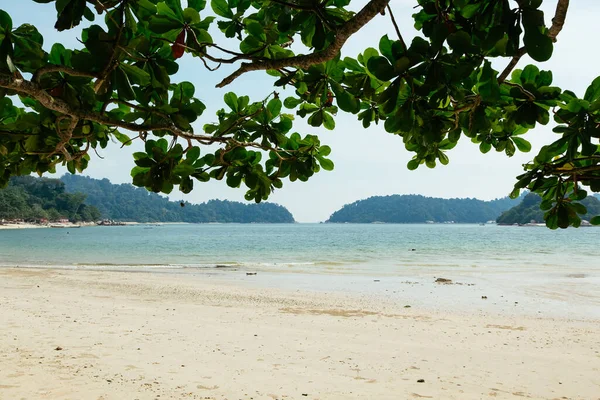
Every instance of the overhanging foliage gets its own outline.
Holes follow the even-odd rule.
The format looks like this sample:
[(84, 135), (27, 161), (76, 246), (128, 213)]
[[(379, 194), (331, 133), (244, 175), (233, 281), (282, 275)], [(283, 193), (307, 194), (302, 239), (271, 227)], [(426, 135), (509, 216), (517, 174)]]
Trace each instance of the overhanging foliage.
[[(549, 228), (578, 226), (586, 208), (579, 202), (587, 195), (581, 186), (600, 192), (600, 155), (596, 141), (600, 136), (600, 78), (593, 81), (583, 98), (552, 85), (553, 74), (531, 65), (514, 69), (525, 54), (537, 61), (548, 61), (566, 17), (569, 0), (558, 0), (551, 24), (540, 9), (543, 0), (417, 0), (414, 21), (420, 36), (406, 44), (393, 16), (394, 3), (389, 0), (370, 0), (356, 13), (348, 11), (349, 0), (210, 0), (83, 0), (33, 0), (39, 3), (55, 3), (57, 14), (56, 30), (69, 30), (85, 19), (96, 22), (82, 31), (82, 49), (67, 49), (57, 42), (48, 53), (43, 50), (43, 37), (33, 25), (12, 26), (10, 15), (0, 10), (0, 183), (6, 184), (11, 176), (54, 171), (56, 164), (66, 164), (71, 173), (86, 169), (90, 150), (106, 147), (113, 138), (126, 145), (136, 138), (145, 142), (145, 151), (134, 154), (133, 184), (169, 194), (176, 185), (184, 194), (192, 190), (195, 181), (222, 180), (232, 187), (247, 186), (246, 199), (262, 201), (286, 179), (305, 181), (321, 169), (331, 170), (330, 150), (313, 135), (293, 132), (294, 114), (282, 112), (284, 106), (315, 127), (334, 129), (338, 112), (353, 113), (364, 127), (381, 122), (387, 131), (401, 137), (407, 150), (415, 153), (407, 168), (449, 163), (447, 153), (464, 136), (486, 153), (493, 148), (508, 155), (532, 149), (523, 134), (554, 119), (558, 139), (544, 147), (518, 178), (513, 197), (524, 187), (542, 195)], [(243, 74), (263, 70), (274, 77), (274, 86), (293, 88), (295, 95), (281, 100), (276, 91), (258, 102), (234, 91), (224, 94), (225, 107), (218, 112), (216, 122), (204, 124), (200, 132), (192, 128), (205, 109), (192, 82), (172, 82), (182, 57), (193, 57), (209, 71), (229, 63), (238, 69), (216, 85), (223, 88)], [(374, 18), (390, 18), (391, 32), (354, 59), (339, 55), (344, 43)], [(489, 60), (506, 57), (507, 67), (500, 72), (493, 69)], [(217, 151), (201, 154), (202, 145), (218, 144)], [(208, 30), (215, 25), (223, 36), (215, 40)], [(12, 102), (17, 95), (24, 107)]]

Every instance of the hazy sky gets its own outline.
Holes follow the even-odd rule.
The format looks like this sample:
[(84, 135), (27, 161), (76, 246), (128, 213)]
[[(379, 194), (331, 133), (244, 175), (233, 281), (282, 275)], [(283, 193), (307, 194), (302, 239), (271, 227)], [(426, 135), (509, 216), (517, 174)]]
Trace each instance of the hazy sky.
[[(439, 197), (473, 197), (488, 199), (505, 196), (512, 190), (515, 176), (522, 172), (522, 165), (530, 160), (542, 145), (555, 140), (555, 134), (551, 131), (553, 123), (524, 135), (533, 145), (532, 153), (518, 153), (511, 158), (493, 151), (485, 155), (480, 153), (477, 146), (463, 136), (456, 148), (449, 152), (450, 164), (431, 170), (422, 165), (417, 171), (409, 171), (405, 166), (413, 155), (404, 149), (401, 137), (388, 134), (381, 125), (365, 130), (354, 115), (341, 113), (337, 115), (335, 132), (311, 127), (298, 117), (293, 128), (302, 134), (318, 134), (322, 142), (331, 146), (335, 169), (331, 172), (324, 171), (314, 176), (307, 182), (284, 182), (284, 187), (273, 194), (269, 201), (285, 205), (299, 222), (313, 222), (326, 220), (333, 212), (345, 204), (374, 195), (405, 194), (420, 194)], [(596, 0), (581, 0), (572, 2), (564, 29), (559, 35), (552, 59), (545, 63), (537, 63), (540, 68), (553, 70), (555, 85), (582, 95), (593, 79), (599, 75), (598, 62), (594, 44), (597, 39), (597, 21), (600, 16), (600, 3)], [(257, 101), (272, 90), (273, 78), (260, 71), (248, 73), (225, 89), (215, 89), (214, 85), (232, 70), (224, 67), (215, 72), (206, 71), (199, 60), (185, 54), (179, 72), (173, 81), (178, 82), (186, 80), (195, 84), (197, 97), (207, 105), (207, 110), (195, 125), (198, 132), (203, 124), (216, 120), (215, 111), (223, 106), (222, 96), (229, 91), (250, 95), (251, 99)], [(31, 1), (0, 0), (0, 7), (12, 15), (14, 26), (24, 23), (34, 23), (44, 36), (47, 51), (57, 41), (72, 47), (82, 47), (76, 40), (80, 30), (57, 33), (53, 28), (56, 18), (54, 4), (38, 4)], [(116, 144), (100, 152), (104, 159), (99, 159), (92, 153), (92, 161), (85, 174), (95, 178), (107, 178), (116, 183), (131, 182), (129, 172), (134, 165), (131, 153), (142, 148), (140, 142), (123, 149)], [(392, 38), (396, 37), (388, 16), (378, 16), (364, 29), (348, 41), (343, 50), (343, 56), (355, 56), (368, 47), (378, 47), (379, 38), (386, 33)], [(214, 198), (243, 201), (244, 190), (228, 188), (224, 182), (212, 181), (208, 183), (195, 182), (195, 190), (187, 196), (175, 190), (169, 197), (174, 200), (184, 199), (195, 204)], [(405, 40), (410, 41), (415, 33), (412, 17), (417, 0), (392, 0), (391, 4)], [(548, 25), (553, 15), (556, 1), (544, 0), (543, 7)], [(501, 71), (509, 60), (499, 60), (493, 66)], [(520, 69), (533, 61), (525, 56), (519, 64)], [(353, 0), (352, 8), (357, 9), (367, 1)]]

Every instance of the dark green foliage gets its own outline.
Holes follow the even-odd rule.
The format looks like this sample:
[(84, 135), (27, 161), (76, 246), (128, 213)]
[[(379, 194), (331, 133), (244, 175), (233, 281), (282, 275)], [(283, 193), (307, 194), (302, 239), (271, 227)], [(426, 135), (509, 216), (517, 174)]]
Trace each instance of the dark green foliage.
[(185, 202), (183, 208), (180, 202), (171, 201), (157, 194), (151, 193), (142, 188), (137, 188), (129, 184), (113, 184), (107, 179), (101, 180), (67, 174), (61, 178), (68, 192), (81, 192), (86, 194), (88, 203), (97, 207), (104, 218), (122, 221), (149, 222), (179, 222), (202, 223), (216, 222), (223, 223), (293, 223), (294, 219), (291, 213), (284, 207), (272, 203), (250, 204), (229, 201), (211, 200), (206, 203), (196, 205)]
[(57, 179), (37, 178), (29, 176), (13, 177), (6, 188), (0, 190), (0, 219), (21, 219), (29, 221), (37, 221), (44, 219), (52, 221), (67, 217), (71, 222), (90, 221), (96, 221), (100, 219), (100, 211), (95, 207), (84, 203), (86, 196), (80, 192), (66, 193), (64, 183)]
[[(556, 137), (551, 138), (517, 178), (512, 197), (517, 197), (523, 188), (542, 195), (547, 225), (553, 229), (579, 225), (586, 190), (600, 192), (600, 77), (594, 80), (583, 96), (552, 85), (554, 75), (533, 65), (514, 68), (524, 54), (537, 62), (550, 60), (570, 2), (557, 0), (555, 16), (544, 16), (541, 0), (415, 0), (414, 27), (418, 31), (410, 43), (404, 41), (400, 27), (381, 37), (354, 59), (341, 56), (342, 42), (374, 18), (389, 18), (397, 3), (389, 0), (369, 0), (359, 12), (350, 11), (350, 0), (299, 1), (233, 0), (33, 0), (39, 3), (55, 3), (57, 31), (78, 26), (84, 18), (94, 23), (83, 30), (80, 48), (66, 49), (62, 44), (46, 44), (36, 27), (26, 24), (15, 28), (10, 15), (0, 9), (0, 185), (7, 184), (11, 176), (55, 171), (58, 164), (64, 164), (72, 174), (86, 169), (91, 149), (104, 148), (112, 141), (125, 145), (136, 139), (145, 142), (145, 150), (134, 154), (136, 166), (131, 171), (133, 185), (159, 193), (190, 192), (194, 186), (215, 179), (246, 190), (246, 200), (265, 201), (287, 179), (305, 181), (321, 170), (332, 170), (331, 149), (312, 134), (293, 131), (294, 118), (305, 118), (309, 126), (335, 129), (338, 112), (353, 114), (364, 128), (379, 123), (414, 155), (407, 166), (410, 170), (450, 163), (448, 153), (460, 139), (472, 141), (483, 154), (493, 149), (510, 157), (518, 151), (529, 152), (532, 145), (523, 137), (529, 130), (553, 122)], [(201, 121), (206, 107), (195, 95), (201, 92), (190, 82), (174, 82), (181, 57), (195, 58), (200, 68), (207, 68), (200, 82), (220, 65), (233, 64), (235, 71), (216, 85), (223, 88), (243, 74), (262, 69), (273, 77), (273, 92), (256, 102), (241, 93), (224, 93), (223, 106), (211, 120)], [(281, 89), (289, 92), (283, 102), (279, 97)], [(491, 66), (508, 65), (501, 73)]]
[[(504, 213), (496, 220), (498, 224), (512, 225), (513, 224), (525, 224), (533, 222), (538, 223), (544, 223), (545, 220), (544, 211), (540, 209), (542, 198), (538, 195), (534, 193), (529, 193), (524, 198), (522, 202)], [(600, 215), (600, 200), (595, 196), (589, 196), (581, 201), (582, 204), (587, 212), (579, 215), (580, 217), (589, 221), (594, 215)]]
[(391, 196), (378, 196), (354, 202), (333, 213), (327, 222), (338, 223), (371, 223), (375, 222), (396, 223), (423, 223), (427, 221), (439, 222), (472, 223), (479, 223), (494, 220), (504, 211), (514, 206), (520, 200), (513, 200), (507, 197), (490, 201), (485, 201), (467, 198), (463, 199), (447, 199), (427, 197), (419, 195), (393, 195)]

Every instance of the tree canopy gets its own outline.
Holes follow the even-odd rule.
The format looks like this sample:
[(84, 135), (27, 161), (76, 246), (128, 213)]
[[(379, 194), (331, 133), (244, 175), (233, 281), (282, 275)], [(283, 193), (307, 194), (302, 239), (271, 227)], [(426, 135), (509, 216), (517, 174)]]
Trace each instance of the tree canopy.
[(61, 179), (68, 193), (85, 193), (87, 204), (97, 207), (103, 218), (121, 221), (150, 222), (224, 223), (294, 223), (294, 217), (285, 207), (268, 202), (247, 204), (224, 200), (213, 200), (200, 204), (191, 204), (186, 202), (170, 201), (164, 197), (141, 188), (137, 188), (129, 184), (115, 184), (106, 179), (99, 180), (77, 175), (65, 174)]
[[(537, 223), (542, 223), (544, 220), (544, 212), (539, 208), (542, 201), (541, 197), (535, 193), (529, 193), (524, 198), (522, 202), (514, 207), (506, 211), (499, 216), (496, 221), (499, 224), (505, 225)], [(584, 218), (590, 218), (591, 216), (600, 214), (600, 200), (593, 196), (589, 196), (582, 200), (582, 204), (586, 207), (588, 213), (581, 216)]]
[[(56, 42), (45, 52), (42, 34), (30, 23), (15, 27), (9, 14), (0, 10), (0, 183), (6, 185), (11, 175), (52, 172), (57, 164), (65, 164), (72, 173), (86, 169), (91, 151), (106, 147), (113, 138), (125, 145), (136, 139), (145, 142), (145, 151), (134, 153), (133, 184), (157, 192), (170, 193), (176, 185), (184, 194), (192, 190), (195, 182), (224, 179), (230, 187), (246, 186), (246, 200), (264, 201), (285, 179), (305, 181), (321, 169), (332, 170), (331, 149), (314, 136), (293, 131), (294, 117), (305, 118), (310, 126), (334, 129), (336, 116), (341, 112), (353, 114), (364, 127), (381, 122), (387, 132), (400, 136), (407, 150), (414, 154), (408, 169), (449, 163), (448, 153), (461, 138), (474, 142), (484, 154), (492, 149), (509, 155), (532, 148), (524, 136), (531, 129), (554, 120), (556, 140), (543, 147), (518, 177), (512, 197), (525, 187), (541, 195), (546, 222), (550, 228), (578, 226), (587, 210), (580, 201), (587, 196), (586, 188), (600, 192), (600, 153), (596, 142), (600, 135), (600, 78), (593, 80), (582, 98), (571, 91), (552, 86), (553, 74), (532, 64), (516, 69), (525, 53), (538, 63), (549, 59), (566, 18), (569, 0), (554, 0), (557, 9), (550, 19), (540, 10), (543, 0), (415, 0), (414, 27), (420, 35), (406, 43), (394, 17), (394, 4), (389, 0), (368, 0), (358, 12), (349, 11), (350, 0), (32, 0), (38, 3), (55, 3), (57, 30), (64, 31), (80, 25), (83, 19), (94, 22), (82, 31), (80, 48), (69, 49)], [(254, 100), (242, 93), (224, 92), (222, 109), (198, 129), (205, 105), (194, 96), (197, 90), (192, 82), (174, 82), (182, 57), (196, 58), (199, 66), (211, 71), (226, 63), (238, 68), (215, 86), (225, 88), (243, 74), (264, 71), (273, 77), (274, 91), (265, 98)], [(390, 32), (354, 59), (340, 55), (346, 40), (375, 18), (389, 18)], [(491, 59), (506, 59), (506, 66), (501, 72), (492, 69)], [(278, 96), (284, 89), (294, 94), (284, 99)]]
[(37, 178), (29, 176), (12, 178), (8, 187), (0, 191), (0, 219), (19, 219), (37, 221), (44, 219), (51, 221), (63, 219), (68, 219), (72, 222), (89, 221), (96, 221), (100, 219), (99, 209), (86, 203), (86, 195), (79, 192), (66, 193), (64, 183), (57, 179)]
[(346, 205), (332, 214), (327, 222), (336, 223), (372, 223), (376, 222), (393, 223), (424, 223), (429, 221), (439, 223), (445, 222), (466, 223), (483, 223), (496, 220), (503, 212), (518, 204), (521, 199), (511, 199), (507, 197), (490, 201), (485, 201), (473, 198), (460, 198), (448, 199), (428, 197), (417, 195), (393, 195), (389, 196), (375, 196)]

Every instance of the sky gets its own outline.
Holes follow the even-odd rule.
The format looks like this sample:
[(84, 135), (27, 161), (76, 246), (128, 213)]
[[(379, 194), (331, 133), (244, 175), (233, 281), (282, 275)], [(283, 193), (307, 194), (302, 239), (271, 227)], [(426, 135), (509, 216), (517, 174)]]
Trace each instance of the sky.
[[(336, 163), (332, 172), (323, 171), (315, 175), (307, 182), (284, 182), (284, 187), (273, 194), (268, 200), (288, 207), (298, 222), (317, 222), (326, 220), (332, 213), (346, 204), (372, 196), (399, 194), (419, 194), (442, 198), (471, 197), (487, 200), (505, 196), (512, 191), (516, 176), (523, 172), (522, 165), (531, 160), (542, 146), (555, 140), (557, 135), (552, 132), (553, 122), (529, 132), (524, 136), (533, 146), (531, 153), (518, 153), (510, 158), (503, 153), (490, 152), (484, 155), (479, 152), (478, 146), (463, 136), (456, 147), (447, 153), (451, 162), (446, 166), (438, 165), (434, 170), (422, 166), (415, 171), (409, 171), (405, 166), (413, 155), (405, 150), (401, 137), (387, 133), (381, 124), (364, 130), (355, 115), (340, 112), (336, 118), (336, 127), (334, 131), (310, 127), (303, 119), (296, 117), (293, 130), (303, 134), (318, 134), (322, 143), (332, 147), (331, 159)], [(525, 56), (520, 62), (518, 69), (532, 63), (544, 70), (552, 70), (554, 78), (553, 86), (571, 90), (582, 97), (588, 85), (599, 75), (600, 56), (594, 50), (597, 37), (594, 29), (600, 16), (600, 3), (596, 0), (580, 0), (571, 3), (566, 23), (555, 44), (553, 57), (546, 63), (537, 63)], [(231, 72), (232, 68), (223, 67), (215, 72), (207, 71), (199, 60), (185, 54), (180, 64), (180, 71), (171, 81), (189, 81), (195, 84), (197, 97), (207, 105), (207, 110), (194, 125), (197, 131), (205, 124), (216, 120), (215, 111), (224, 106), (223, 95), (229, 91), (249, 95), (251, 100), (258, 101), (273, 90), (274, 79), (261, 71), (247, 73), (224, 89), (217, 89), (213, 86)], [(76, 41), (81, 29), (59, 33), (52, 29), (57, 17), (53, 4), (39, 4), (29, 0), (0, 0), (0, 8), (12, 15), (14, 27), (27, 22), (36, 25), (45, 38), (44, 49), (49, 50), (53, 43), (60, 42), (70, 48), (80, 48), (81, 44)], [(95, 178), (107, 178), (115, 183), (131, 183), (130, 170), (134, 165), (131, 153), (141, 150), (143, 144), (138, 141), (131, 146), (122, 149), (116, 143), (99, 152), (103, 160), (92, 153), (90, 167), (83, 174)], [(369, 47), (377, 48), (380, 36), (396, 37), (388, 15), (377, 17), (348, 41), (342, 51), (342, 56), (355, 56)], [(224, 181), (211, 181), (207, 183), (196, 182), (192, 193), (185, 195), (175, 189), (169, 197), (173, 200), (183, 200), (198, 203), (217, 198), (244, 202), (244, 188), (234, 189), (227, 187)], [(412, 17), (417, 0), (392, 0), (391, 5), (404, 39), (409, 42), (415, 35)], [(557, 0), (544, 0), (542, 8), (545, 12), (546, 24), (550, 25)], [(508, 59), (493, 61), (494, 68), (500, 71), (508, 63)], [(367, 0), (353, 0), (350, 8), (358, 10)], [(219, 32), (211, 32), (215, 38)]]

